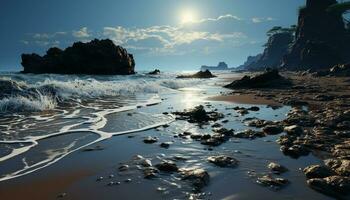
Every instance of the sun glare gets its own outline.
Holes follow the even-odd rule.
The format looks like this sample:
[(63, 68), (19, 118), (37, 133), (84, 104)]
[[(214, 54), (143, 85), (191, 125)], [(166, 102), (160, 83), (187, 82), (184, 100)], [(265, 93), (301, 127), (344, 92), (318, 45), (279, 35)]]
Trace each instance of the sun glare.
[(197, 19), (196, 13), (192, 10), (184, 10), (183, 12), (182, 10), (181, 17), (181, 23), (185, 24), (186, 23), (192, 23), (196, 21)]

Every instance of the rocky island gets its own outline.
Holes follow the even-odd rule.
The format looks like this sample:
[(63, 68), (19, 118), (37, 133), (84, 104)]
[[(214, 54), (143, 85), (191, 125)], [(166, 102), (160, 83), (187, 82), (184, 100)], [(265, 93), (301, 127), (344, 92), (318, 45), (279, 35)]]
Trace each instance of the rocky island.
[(229, 70), (228, 66), (225, 62), (221, 62), (216, 66), (208, 66), (204, 65), (201, 67), (201, 71), (212, 70)]
[(50, 48), (44, 56), (40, 56), (37, 54), (22, 54), (22, 65), (24, 69), (21, 73), (28, 73), (41, 74), (45, 73), (64, 74), (76, 74), (111, 75), (125, 75), (134, 74), (135, 62), (132, 54), (129, 54), (126, 49), (125, 49), (120, 46), (116, 46), (110, 39), (100, 40), (96, 39), (87, 43), (77, 42), (64, 50), (62, 50), (56, 47)]

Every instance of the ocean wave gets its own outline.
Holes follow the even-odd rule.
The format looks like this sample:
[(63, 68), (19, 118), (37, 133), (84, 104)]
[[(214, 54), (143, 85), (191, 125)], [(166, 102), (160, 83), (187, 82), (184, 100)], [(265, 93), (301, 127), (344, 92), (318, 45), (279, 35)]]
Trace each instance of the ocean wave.
[(0, 100), (0, 112), (33, 112), (47, 110), (54, 109), (56, 106), (57, 102), (52, 98), (48, 96), (40, 96), (39, 98), (29, 97), (19, 96), (14, 97), (4, 98)]
[(35, 76), (27, 75), (18, 80), (18, 74), (11, 79), (11, 77), (2, 77), (1, 80), (15, 82), (16, 87), (20, 87), (17, 93), (13, 93), (14, 90), (10, 91), (10, 94), (4, 96), (4, 94), (0, 100), (0, 112), (40, 111), (52, 109), (61, 101), (91, 99), (107, 97), (149, 94), (157, 94), (169, 92), (173, 92), (181, 88), (188, 87), (192, 87), (201, 83), (203, 81), (197, 80), (186, 80), (176, 79), (173, 77), (166, 76), (162, 78), (155, 78), (135, 76), (119, 77), (107, 77), (105, 81), (102, 77), (73, 77), (51, 76), (47, 77), (43, 76)]

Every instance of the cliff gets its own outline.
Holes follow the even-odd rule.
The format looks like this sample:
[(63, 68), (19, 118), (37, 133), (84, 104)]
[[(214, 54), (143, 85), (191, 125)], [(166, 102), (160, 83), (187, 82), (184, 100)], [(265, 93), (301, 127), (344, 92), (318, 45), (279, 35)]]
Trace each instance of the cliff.
[(266, 68), (276, 68), (280, 66), (282, 64), (283, 56), (287, 54), (290, 45), (292, 44), (293, 40), (293, 34), (290, 32), (280, 32), (282, 33), (277, 33), (270, 36), (267, 43), (263, 53), (255, 62), (253, 62), (245, 67), (246, 70), (253, 70), (251, 71), (259, 70), (263, 70)]
[(283, 66), (291, 70), (308, 70), (306, 69), (316, 70), (325, 69), (340, 63), (345, 63), (350, 61), (350, 40), (349, 33), (346, 31), (344, 21), (341, 13), (329, 12), (328, 9), (331, 5), (337, 4), (337, 0), (307, 0), (306, 7), (301, 9), (300, 9), (296, 34), (295, 42), (290, 51), (283, 59)]
[(239, 71), (240, 70), (247, 70), (247, 67), (252, 64), (256, 62), (261, 58), (262, 54), (259, 54), (255, 56), (248, 56), (247, 59), (244, 64), (241, 65), (235, 68), (235, 70)]
[(22, 54), (22, 65), (25, 69), (21, 73), (33, 73), (37, 74), (46, 73), (69, 74), (84, 74), (107, 75), (123, 75), (134, 74), (135, 61), (132, 54), (129, 54), (124, 48), (117, 46), (109, 39), (103, 40), (96, 39), (87, 43), (77, 42), (64, 50), (54, 47), (55, 48), (50, 48), (44, 56), (40, 56), (36, 54)]

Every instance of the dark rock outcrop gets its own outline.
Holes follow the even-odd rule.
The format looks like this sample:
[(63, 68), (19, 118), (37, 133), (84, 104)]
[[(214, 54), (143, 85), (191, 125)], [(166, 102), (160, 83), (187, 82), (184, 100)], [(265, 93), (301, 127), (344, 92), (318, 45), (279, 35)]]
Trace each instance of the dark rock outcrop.
[(259, 54), (255, 56), (248, 56), (247, 59), (244, 64), (239, 66), (235, 68), (235, 71), (242, 71), (247, 70), (247, 67), (258, 61), (262, 56), (262, 54)]
[(349, 34), (346, 30), (343, 18), (340, 13), (330, 12), (328, 10), (329, 6), (336, 4), (337, 0), (307, 0), (306, 7), (300, 9), (295, 41), (289, 53), (283, 58), (283, 66), (291, 70), (306, 70), (310, 69), (316, 71), (322, 69), (327, 69), (337, 64), (349, 62), (350, 58), (350, 38)]
[(155, 69), (154, 71), (147, 73), (150, 75), (159, 75), (161, 73), (159, 69)]
[(229, 69), (227, 64), (225, 62), (221, 62), (216, 66), (207, 66), (203, 65), (201, 68), (201, 71), (212, 70), (227, 70)]
[(244, 76), (242, 79), (234, 81), (230, 84), (225, 86), (227, 88), (233, 89), (250, 88), (269, 88), (282, 87), (289, 86), (291, 85), (290, 81), (289, 81), (282, 76), (280, 75), (278, 70), (274, 69), (275, 70), (268, 70), (265, 72), (261, 74), (252, 77), (248, 76)]
[(134, 74), (135, 63), (132, 54), (129, 54), (124, 48), (117, 46), (109, 39), (103, 40), (96, 39), (87, 43), (77, 42), (64, 50), (55, 47), (48, 50), (46, 55), (42, 56), (35, 54), (22, 54), (22, 65), (24, 68), (23, 73), (33, 73), (37, 74), (46, 73), (69, 74), (83, 74), (106, 75), (125, 75)]
[(290, 32), (280, 32), (282, 33), (278, 33), (271, 35), (266, 45), (266, 47), (263, 53), (259, 59), (257, 61), (253, 62), (245, 67), (246, 70), (254, 71), (258, 70), (263, 70), (268, 67), (272, 68), (276, 68), (280, 66), (282, 63), (283, 58), (288, 52), (289, 47), (293, 42), (293, 34)]
[(200, 71), (192, 75), (182, 75), (175, 77), (178, 78), (212, 78), (216, 77), (216, 76), (212, 74), (209, 70), (205, 70), (207, 71)]

